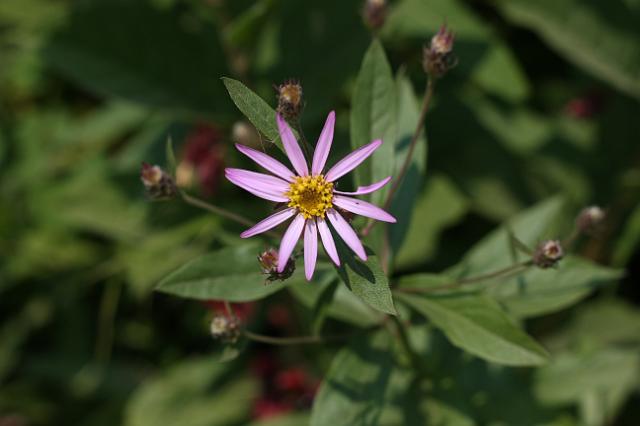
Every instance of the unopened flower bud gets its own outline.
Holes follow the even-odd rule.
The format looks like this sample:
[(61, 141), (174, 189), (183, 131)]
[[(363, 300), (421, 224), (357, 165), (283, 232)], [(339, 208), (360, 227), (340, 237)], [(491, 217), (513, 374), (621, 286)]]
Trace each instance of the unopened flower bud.
[(532, 260), (535, 265), (544, 269), (555, 266), (564, 256), (564, 251), (559, 241), (557, 240), (546, 240), (539, 244), (534, 252)]
[(240, 321), (236, 318), (225, 315), (217, 315), (211, 320), (210, 331), (212, 337), (225, 343), (235, 343), (238, 339), (240, 335)]
[(366, 0), (365, 2), (363, 14), (365, 22), (367, 26), (374, 30), (377, 30), (383, 26), (385, 22), (387, 16), (388, 10), (388, 5), (386, 0)]
[(177, 191), (175, 183), (172, 177), (157, 165), (152, 166), (147, 163), (142, 163), (141, 172), (141, 180), (145, 187), (147, 193), (150, 198), (154, 200), (169, 199), (174, 197)]
[(289, 80), (277, 87), (278, 95), (278, 101), (277, 112), (288, 121), (297, 119), (301, 111), (303, 102), (303, 94), (301, 85), (297, 81)]
[(447, 28), (446, 25), (442, 25), (439, 31), (433, 36), (429, 45), (424, 47), (423, 52), (423, 65), (424, 71), (433, 77), (440, 77), (444, 75), (457, 64), (457, 59), (453, 52), (453, 46), (455, 37), (452, 31)]
[(591, 234), (595, 232), (604, 220), (606, 215), (605, 211), (601, 208), (597, 206), (591, 206), (583, 209), (578, 216), (576, 220), (576, 225), (579, 232), (586, 234)]
[(278, 254), (277, 250), (270, 248), (259, 255), (258, 260), (263, 274), (267, 275), (267, 281), (274, 281), (278, 280), (283, 281), (291, 276), (295, 270), (295, 261), (290, 257), (282, 273), (277, 271), (278, 261)]

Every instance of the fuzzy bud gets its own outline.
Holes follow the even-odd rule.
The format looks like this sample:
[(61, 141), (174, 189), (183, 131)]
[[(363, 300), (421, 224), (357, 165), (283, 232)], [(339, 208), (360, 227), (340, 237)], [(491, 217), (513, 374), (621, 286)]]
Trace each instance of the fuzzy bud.
[(278, 254), (277, 250), (270, 248), (259, 255), (258, 260), (263, 274), (267, 275), (267, 281), (271, 282), (278, 280), (283, 281), (291, 276), (295, 270), (295, 262), (292, 257), (289, 260), (284, 270), (280, 274), (277, 270), (278, 260)]
[(387, 15), (388, 11), (388, 5), (386, 0), (366, 0), (365, 3), (363, 12), (364, 20), (368, 27), (374, 30), (377, 30), (383, 26), (386, 20)]
[(555, 266), (564, 256), (564, 251), (559, 240), (546, 240), (539, 244), (534, 252), (532, 260), (535, 265), (544, 269)]
[(429, 45), (424, 47), (423, 52), (423, 65), (424, 71), (433, 77), (441, 77), (457, 64), (457, 59), (453, 52), (453, 48), (455, 36), (452, 31), (447, 28), (446, 25), (442, 25), (439, 31), (433, 36)]
[(240, 321), (236, 318), (225, 315), (217, 315), (211, 320), (210, 331), (212, 337), (225, 343), (235, 343), (238, 339), (240, 335)]
[(175, 183), (172, 177), (157, 165), (152, 166), (147, 163), (142, 163), (141, 170), (141, 180), (144, 185), (148, 196), (153, 200), (171, 199), (175, 196), (177, 192)]
[(578, 216), (576, 220), (576, 226), (579, 232), (586, 234), (591, 234), (597, 231), (599, 227), (605, 219), (606, 215), (605, 211), (601, 208), (597, 206), (591, 206), (583, 209)]
[(298, 118), (302, 108), (303, 102), (303, 93), (301, 85), (297, 81), (289, 80), (277, 87), (278, 95), (278, 101), (277, 112), (288, 121), (295, 120)]

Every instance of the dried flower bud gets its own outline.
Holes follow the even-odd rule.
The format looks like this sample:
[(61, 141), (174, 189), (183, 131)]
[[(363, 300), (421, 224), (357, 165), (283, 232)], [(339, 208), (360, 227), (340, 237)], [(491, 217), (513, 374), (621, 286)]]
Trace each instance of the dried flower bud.
[(564, 256), (564, 251), (559, 240), (546, 240), (539, 244), (534, 252), (532, 260), (535, 265), (544, 269), (555, 266)]
[(424, 47), (423, 52), (423, 67), (426, 73), (434, 77), (440, 77), (444, 75), (457, 64), (457, 59), (453, 52), (453, 46), (455, 37), (452, 31), (447, 28), (446, 25), (442, 25), (439, 31), (433, 36), (429, 45)]
[(142, 163), (141, 172), (141, 180), (145, 187), (147, 193), (150, 198), (154, 200), (169, 199), (174, 197), (177, 191), (175, 183), (172, 177), (157, 165), (152, 166), (147, 163)]
[(212, 337), (225, 343), (235, 343), (238, 339), (240, 335), (240, 321), (236, 318), (225, 315), (217, 315), (211, 320), (210, 331)]
[(277, 250), (270, 248), (259, 255), (258, 258), (263, 274), (267, 275), (267, 281), (274, 281), (278, 280), (283, 281), (291, 276), (295, 270), (295, 262), (293, 258), (290, 258), (283, 271), (279, 273), (277, 270), (278, 260), (278, 254)]
[(388, 11), (388, 5), (386, 0), (366, 0), (365, 3), (363, 12), (364, 20), (368, 27), (374, 30), (377, 30), (383, 26), (386, 20), (387, 15)]
[(591, 206), (583, 209), (578, 216), (576, 220), (576, 225), (579, 232), (587, 234), (591, 234), (597, 231), (599, 226), (601, 225), (604, 220), (606, 215), (605, 211), (601, 208), (597, 206)]
[(302, 109), (303, 93), (301, 85), (297, 81), (289, 80), (277, 87), (278, 95), (278, 101), (277, 112), (288, 121), (297, 119)]

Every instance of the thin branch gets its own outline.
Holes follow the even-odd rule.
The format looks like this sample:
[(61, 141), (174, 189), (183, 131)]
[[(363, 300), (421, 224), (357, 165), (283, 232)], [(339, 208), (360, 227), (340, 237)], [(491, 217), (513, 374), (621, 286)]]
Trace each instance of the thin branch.
[[(392, 201), (395, 194), (401, 185), (404, 178), (411, 164), (415, 148), (423, 130), (427, 113), (433, 96), (435, 84), (434, 79), (429, 76), (427, 83), (419, 118), (414, 133), (410, 142), (409, 148), (403, 164), (398, 174), (393, 181), (392, 186), (387, 195), (383, 208), (387, 210), (391, 204)], [(366, 236), (368, 235), (377, 222), (370, 219), (369, 223), (361, 230), (361, 235)]]
[[(203, 209), (231, 220), (243, 225), (251, 227), (255, 225), (255, 223), (249, 219), (235, 213), (209, 203), (205, 201), (191, 196), (184, 192), (180, 192), (182, 199), (188, 204)], [(281, 237), (278, 233), (271, 231), (266, 231), (264, 234), (277, 239)]]
[(428, 293), (455, 288), (463, 285), (481, 282), (484, 281), (495, 278), (505, 278), (523, 272), (533, 265), (533, 261), (529, 260), (524, 262), (519, 263), (491, 272), (467, 278), (463, 278), (441, 286), (424, 288), (399, 288), (395, 291), (406, 293)]
[(275, 345), (286, 345), (309, 344), (315, 344), (324, 343), (328, 341), (346, 340), (354, 336), (353, 334), (318, 336), (305, 336), (283, 337), (277, 337), (264, 335), (252, 332), (248, 330), (244, 330), (244, 334), (248, 339), (259, 342)]

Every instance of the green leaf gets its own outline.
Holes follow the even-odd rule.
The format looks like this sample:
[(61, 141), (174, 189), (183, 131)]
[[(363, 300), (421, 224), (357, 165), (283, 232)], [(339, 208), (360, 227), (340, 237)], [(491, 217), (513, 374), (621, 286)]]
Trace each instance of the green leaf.
[(533, 2), (527, 0), (499, 1), (499, 7), (507, 18), (517, 24), (528, 27), (537, 33), (563, 56), (589, 72), (613, 85), (618, 89), (637, 98), (640, 97), (640, 27), (638, 23), (640, 16), (640, 10), (622, 2), (601, 2), (597, 0), (570, 0), (564, 1), (544, 0)]
[(385, 402), (388, 402), (390, 382), (394, 364), (389, 335), (377, 332), (369, 341), (360, 339), (338, 353), (334, 359), (314, 401), (310, 426), (341, 425), (378, 425)]
[(540, 365), (546, 362), (548, 356), (545, 349), (518, 327), (504, 312), (496, 302), (486, 297), (475, 295), (467, 295), (422, 297), (413, 295), (399, 294), (396, 297), (433, 322), (435, 326), (441, 329), (453, 344), (471, 353), (490, 361), (502, 364), (517, 366)]
[(613, 263), (617, 266), (623, 266), (629, 261), (635, 250), (640, 244), (640, 204), (638, 204), (627, 220), (623, 230), (620, 234), (620, 236), (616, 242), (615, 249), (613, 255)]
[[(427, 143), (424, 131), (422, 131), (414, 150), (413, 155), (405, 176), (392, 201), (390, 212), (397, 218), (397, 223), (389, 227), (389, 237), (393, 254), (398, 251), (409, 234), (409, 229), (414, 208), (417, 201), (417, 197), (422, 187), (426, 170), (427, 154)], [(396, 120), (395, 156), (395, 170), (400, 170), (406, 159), (412, 138), (415, 132), (420, 113), (419, 101), (416, 97), (410, 81), (404, 74), (399, 74), (396, 80), (396, 111), (397, 115)]]
[(635, 306), (616, 298), (605, 300), (600, 300), (581, 307), (564, 335), (581, 347), (588, 346), (596, 349), (615, 345), (626, 346), (640, 345), (640, 311)]
[[(332, 302), (328, 307), (327, 314), (332, 318), (362, 327), (368, 327), (376, 324), (381, 321), (382, 316), (378, 311), (371, 308), (361, 299), (348, 290), (346, 286), (338, 286), (335, 291)], [(304, 305), (311, 309), (317, 304), (319, 299), (325, 290), (330, 285), (329, 281), (324, 283), (315, 283), (311, 286), (307, 283), (294, 283), (288, 287), (296, 298)]]
[(640, 356), (637, 348), (607, 348), (586, 354), (575, 354), (567, 353), (557, 356), (552, 363), (540, 369), (536, 375), (535, 394), (543, 402), (553, 404), (564, 404), (579, 401), (591, 392), (598, 392), (605, 397), (603, 402), (610, 416), (624, 402), (625, 398), (640, 382)]
[(132, 202), (114, 183), (108, 174), (106, 161), (102, 160), (97, 160), (84, 163), (81, 168), (75, 170), (74, 174), (65, 181), (46, 190), (38, 200), (40, 205), (36, 213), (41, 216), (42, 223), (53, 223), (76, 229), (88, 231), (108, 238), (121, 241), (132, 242), (136, 241), (146, 233), (145, 217), (147, 205)]
[(459, 278), (491, 272), (514, 264), (518, 259), (514, 257), (511, 241), (511, 233), (526, 245), (532, 247), (542, 240), (554, 236), (547, 233), (552, 225), (558, 218), (563, 203), (561, 198), (557, 197), (545, 201), (519, 214), (514, 218), (488, 235), (470, 249), (459, 264), (447, 270), (446, 274)]
[(239, 423), (244, 419), (259, 391), (258, 383), (247, 377), (240, 377), (227, 384), (221, 383), (223, 376), (228, 370), (228, 365), (218, 363), (209, 357), (182, 362), (150, 380), (146, 381), (138, 388), (129, 401), (126, 411), (124, 424), (128, 426), (147, 426), (163, 424), (171, 425), (210, 426), (233, 424)]
[[(446, 176), (438, 175), (428, 179), (425, 187), (416, 197), (414, 201), (415, 205), (412, 211), (404, 240), (395, 260), (397, 270), (418, 265), (431, 259), (436, 253), (439, 238), (444, 229), (458, 222), (467, 211), (469, 207), (468, 203), (464, 196)], [(394, 235), (396, 224), (391, 228), (392, 236)]]
[(369, 249), (367, 249), (368, 259), (364, 262), (354, 256), (350, 249), (346, 248), (344, 244), (339, 238), (335, 238), (336, 244), (341, 262), (341, 266), (337, 268), (339, 276), (350, 290), (370, 306), (382, 312), (394, 315), (397, 314), (393, 303), (392, 294), (390, 289), (388, 280), (379, 263), (377, 256)]
[(266, 102), (259, 96), (248, 88), (242, 83), (236, 80), (226, 77), (221, 78), (228, 92), (234, 103), (238, 108), (258, 130), (274, 143), (282, 150), (283, 148), (276, 122), (276, 111)]
[[(124, 268), (129, 284), (130, 289), (137, 297), (148, 297), (149, 293), (160, 280), (180, 266), (206, 252), (208, 247), (217, 235), (216, 231), (220, 229), (220, 221), (210, 215), (172, 228), (151, 230), (133, 244), (119, 247), (116, 256)], [(171, 252), (171, 256), (166, 255)]]
[(427, 274), (423, 273), (403, 276), (398, 280), (398, 286), (406, 289), (413, 288), (430, 291), (439, 295), (451, 295), (482, 292), (499, 302), (511, 314), (519, 318), (526, 318), (551, 313), (576, 303), (604, 284), (618, 279), (623, 276), (623, 271), (604, 267), (575, 256), (566, 256), (556, 268), (542, 269), (533, 266), (514, 276), (498, 277), (456, 286), (456, 279), (446, 274)]
[(473, 424), (470, 419), (455, 409), (434, 398), (431, 392), (418, 385), (419, 381), (412, 370), (399, 366), (394, 357), (393, 348), (389, 333), (380, 332), (366, 338), (358, 338), (336, 355), (314, 401), (310, 426), (395, 425), (420, 426), (429, 424), (456, 425), (465, 426)]
[(44, 49), (44, 57), (50, 65), (89, 89), (101, 94), (122, 97), (152, 106), (208, 114), (220, 112), (220, 103), (215, 101), (224, 94), (215, 78), (226, 73), (226, 62), (217, 32), (210, 22), (203, 22), (194, 16), (190, 16), (190, 26), (186, 26), (182, 15), (177, 9), (167, 8), (160, 10), (149, 1), (109, 0), (94, 0), (74, 3), (70, 19), (51, 39)]
[(173, 145), (173, 141), (170, 135), (167, 139), (165, 148), (166, 156), (166, 165), (168, 173), (172, 176), (175, 176), (176, 171), (177, 167), (177, 162)]
[[(260, 250), (260, 245), (256, 243), (227, 248), (194, 259), (170, 274), (159, 283), (155, 290), (182, 297), (203, 300), (218, 299), (239, 302), (258, 300), (283, 289), (286, 285), (304, 280), (303, 274), (297, 270), (292, 277), (283, 282), (265, 283), (265, 276), (261, 273), (256, 257)], [(319, 276), (323, 273), (318, 269), (315, 274)]]
[(585, 259), (573, 256), (568, 256), (559, 263), (558, 268), (542, 269), (533, 267), (520, 276), (504, 279), (489, 280), (483, 284), (487, 289), (487, 293), (497, 300), (512, 314), (518, 317), (528, 317), (551, 313), (571, 305), (586, 297), (603, 284), (618, 280), (624, 275), (624, 271), (601, 266)]
[[(377, 139), (382, 139), (383, 145), (364, 163), (355, 170), (356, 185), (367, 185), (393, 175), (394, 169), (394, 162), (389, 160), (394, 157), (396, 134), (396, 87), (393, 77), (391, 68), (388, 62), (382, 45), (378, 40), (374, 39), (364, 56), (354, 89), (350, 119), (350, 131), (352, 148), (358, 148)], [(384, 200), (388, 187), (375, 192), (370, 198), (377, 204)]]

